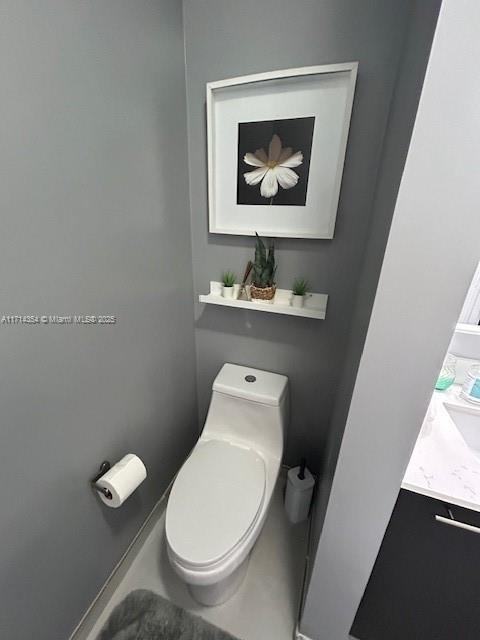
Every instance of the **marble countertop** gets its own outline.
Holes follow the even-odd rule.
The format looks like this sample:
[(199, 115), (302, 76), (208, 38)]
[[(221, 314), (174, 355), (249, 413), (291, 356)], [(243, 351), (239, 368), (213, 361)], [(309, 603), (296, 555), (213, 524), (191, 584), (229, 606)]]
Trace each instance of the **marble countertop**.
[(480, 512), (480, 455), (476, 454), (468, 447), (447, 410), (445, 405), (476, 411), (480, 414), (480, 408), (462, 399), (459, 395), (461, 385), (453, 385), (449, 390), (434, 392), (424, 421), (402, 483), (402, 488), (466, 508)]

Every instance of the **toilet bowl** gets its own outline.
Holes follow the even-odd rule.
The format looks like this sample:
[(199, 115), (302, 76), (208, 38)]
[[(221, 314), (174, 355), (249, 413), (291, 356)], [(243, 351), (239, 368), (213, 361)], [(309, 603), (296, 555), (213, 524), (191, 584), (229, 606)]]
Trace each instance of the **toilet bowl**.
[(223, 603), (232, 596), (241, 584), (246, 572), (250, 553), (264, 524), (281, 465), (288, 410), (288, 380), (285, 376), (225, 363), (214, 381), (210, 406), (203, 432), (196, 445), (180, 470), (171, 489), (166, 512), (166, 537), (168, 557), (175, 572), (186, 584), (192, 596), (203, 605), (213, 606)]

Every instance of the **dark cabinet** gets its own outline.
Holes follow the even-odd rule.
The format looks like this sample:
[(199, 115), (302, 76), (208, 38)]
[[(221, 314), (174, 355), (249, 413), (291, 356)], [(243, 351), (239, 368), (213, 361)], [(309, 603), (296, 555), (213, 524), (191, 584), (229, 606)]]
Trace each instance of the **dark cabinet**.
[[(351, 630), (351, 635), (360, 640), (480, 640), (480, 519), (480, 513), (454, 506), (405, 490), (401, 490), (364, 595)], [(436, 515), (454, 519), (479, 528), (477, 533), (439, 522), (435, 519)]]

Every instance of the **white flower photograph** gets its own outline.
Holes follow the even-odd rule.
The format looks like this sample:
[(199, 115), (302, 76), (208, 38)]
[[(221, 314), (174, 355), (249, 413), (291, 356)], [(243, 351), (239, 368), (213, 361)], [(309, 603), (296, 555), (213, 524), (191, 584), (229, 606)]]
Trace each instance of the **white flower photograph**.
[(307, 197), (310, 160), (315, 117), (298, 118), (242, 123), (238, 123), (238, 157), (237, 204), (246, 205), (276, 205), (305, 206)]
[(208, 158), (209, 232), (218, 234), (253, 235), (257, 232), (267, 237), (282, 237), (328, 239), (333, 238), (341, 185), (357, 69), (357, 63), (344, 63), (263, 73), (215, 81), (208, 83), (206, 101)]

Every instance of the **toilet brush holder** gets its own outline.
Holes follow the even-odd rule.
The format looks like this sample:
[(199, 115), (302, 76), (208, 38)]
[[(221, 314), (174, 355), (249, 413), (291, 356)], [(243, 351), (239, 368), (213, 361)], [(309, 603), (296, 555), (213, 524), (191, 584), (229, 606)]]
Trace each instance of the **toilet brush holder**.
[(303, 460), (301, 465), (289, 470), (287, 476), (287, 483), (285, 497), (285, 509), (289, 520), (293, 523), (298, 523), (308, 518), (315, 483), (315, 479), (305, 465)]

